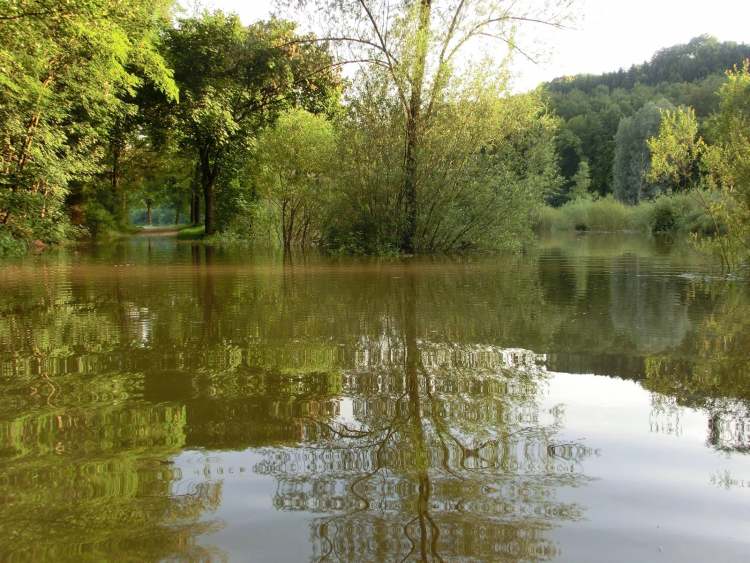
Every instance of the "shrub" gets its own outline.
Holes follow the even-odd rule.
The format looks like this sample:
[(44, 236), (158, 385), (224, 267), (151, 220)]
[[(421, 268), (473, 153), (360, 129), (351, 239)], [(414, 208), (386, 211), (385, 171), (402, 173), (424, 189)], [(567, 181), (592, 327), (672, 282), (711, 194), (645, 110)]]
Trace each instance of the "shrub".
[(692, 192), (661, 196), (653, 200), (634, 206), (627, 205), (610, 198), (595, 200), (584, 199), (571, 202), (558, 209), (546, 208), (539, 213), (537, 220), (537, 232), (547, 232), (557, 230), (599, 231), (600, 232), (635, 231), (651, 234), (671, 234), (680, 233), (689, 234), (712, 235), (716, 233), (717, 229), (721, 232), (725, 227), (716, 224), (706, 211), (706, 206), (717, 196), (703, 192)]
[(25, 254), (28, 250), (28, 245), (26, 241), (13, 237), (7, 229), (0, 225), (0, 258), (6, 257), (19, 256)]
[(654, 201), (641, 205), (639, 222), (643, 231), (654, 234), (681, 233), (693, 233), (710, 234), (715, 228), (701, 201), (702, 193), (695, 192), (661, 196)]
[(92, 237), (104, 237), (119, 232), (119, 226), (117, 221), (111, 213), (100, 203), (93, 199), (88, 201), (84, 205), (84, 210), (85, 226)]
[(177, 237), (180, 240), (198, 240), (203, 238), (205, 231), (204, 225), (199, 225), (183, 228), (178, 232)]
[(549, 231), (556, 230), (569, 230), (610, 232), (637, 229), (634, 209), (609, 197), (597, 200), (585, 199), (579, 199), (571, 202), (558, 209), (547, 208), (541, 211), (537, 219), (537, 230)]

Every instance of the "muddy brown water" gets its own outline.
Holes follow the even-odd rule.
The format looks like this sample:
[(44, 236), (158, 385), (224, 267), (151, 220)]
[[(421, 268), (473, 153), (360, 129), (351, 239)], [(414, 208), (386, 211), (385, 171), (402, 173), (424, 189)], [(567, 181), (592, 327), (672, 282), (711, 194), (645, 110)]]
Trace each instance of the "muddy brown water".
[(269, 561), (750, 561), (750, 290), (746, 278), (721, 278), (710, 262), (685, 248), (636, 237), (586, 236), (546, 240), (529, 255), (398, 260), (351, 259), (298, 256), (289, 261), (246, 249), (209, 248), (166, 237), (139, 237), (110, 246), (49, 253), (0, 266), (0, 561), (121, 561), (194, 560)]

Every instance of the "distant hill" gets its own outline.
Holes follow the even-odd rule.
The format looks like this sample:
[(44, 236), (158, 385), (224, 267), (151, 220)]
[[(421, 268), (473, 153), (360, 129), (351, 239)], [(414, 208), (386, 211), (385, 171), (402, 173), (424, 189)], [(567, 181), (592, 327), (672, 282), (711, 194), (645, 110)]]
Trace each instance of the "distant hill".
[(558, 78), (544, 85), (551, 107), (564, 121), (557, 143), (562, 172), (567, 181), (562, 190), (551, 197), (550, 204), (565, 203), (567, 191), (573, 186), (573, 178), (579, 170), (581, 161), (586, 161), (590, 170), (591, 190), (603, 196), (612, 192), (612, 167), (615, 150), (615, 135), (622, 119), (631, 117), (650, 102), (660, 105), (688, 105), (695, 108), (698, 116), (704, 118), (714, 112), (718, 105), (717, 91), (723, 82), (726, 71), (750, 57), (750, 44), (721, 41), (705, 34), (686, 43), (659, 50), (649, 62), (601, 75), (580, 75)]

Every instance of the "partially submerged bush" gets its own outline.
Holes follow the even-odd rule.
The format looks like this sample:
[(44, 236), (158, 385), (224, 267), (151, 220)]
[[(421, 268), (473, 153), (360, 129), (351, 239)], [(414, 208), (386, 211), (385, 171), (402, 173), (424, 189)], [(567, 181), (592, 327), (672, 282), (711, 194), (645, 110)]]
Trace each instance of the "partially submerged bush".
[(540, 214), (541, 222), (537, 224), (544, 230), (569, 230), (610, 232), (630, 230), (637, 230), (634, 208), (609, 197), (597, 200), (587, 199), (579, 199), (571, 202), (558, 209), (544, 211)]
[(705, 211), (705, 200), (717, 196), (698, 191), (686, 193), (660, 196), (654, 200), (634, 206), (627, 205), (610, 198), (596, 200), (580, 199), (569, 203), (557, 209), (547, 208), (538, 214), (537, 231), (569, 230), (609, 232), (628, 231), (635, 231), (652, 234), (694, 233), (704, 235), (711, 235), (722, 230)]

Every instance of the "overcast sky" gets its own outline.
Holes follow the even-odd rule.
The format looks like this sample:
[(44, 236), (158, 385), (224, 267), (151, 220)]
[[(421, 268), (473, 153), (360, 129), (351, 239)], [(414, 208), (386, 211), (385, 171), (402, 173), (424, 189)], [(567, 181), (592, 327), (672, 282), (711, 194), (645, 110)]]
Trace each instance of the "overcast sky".
[[(659, 49), (681, 43), (701, 34), (711, 34), (725, 41), (750, 42), (750, 0), (580, 0), (580, 19), (574, 30), (560, 31), (544, 30), (541, 38), (548, 47), (549, 54), (545, 62), (536, 65), (518, 60), (516, 86), (519, 90), (532, 88), (540, 82), (560, 76), (581, 73), (598, 73), (625, 68), (648, 59)], [(238, 13), (245, 24), (269, 15), (274, 0), (204, 0), (202, 4)]]

